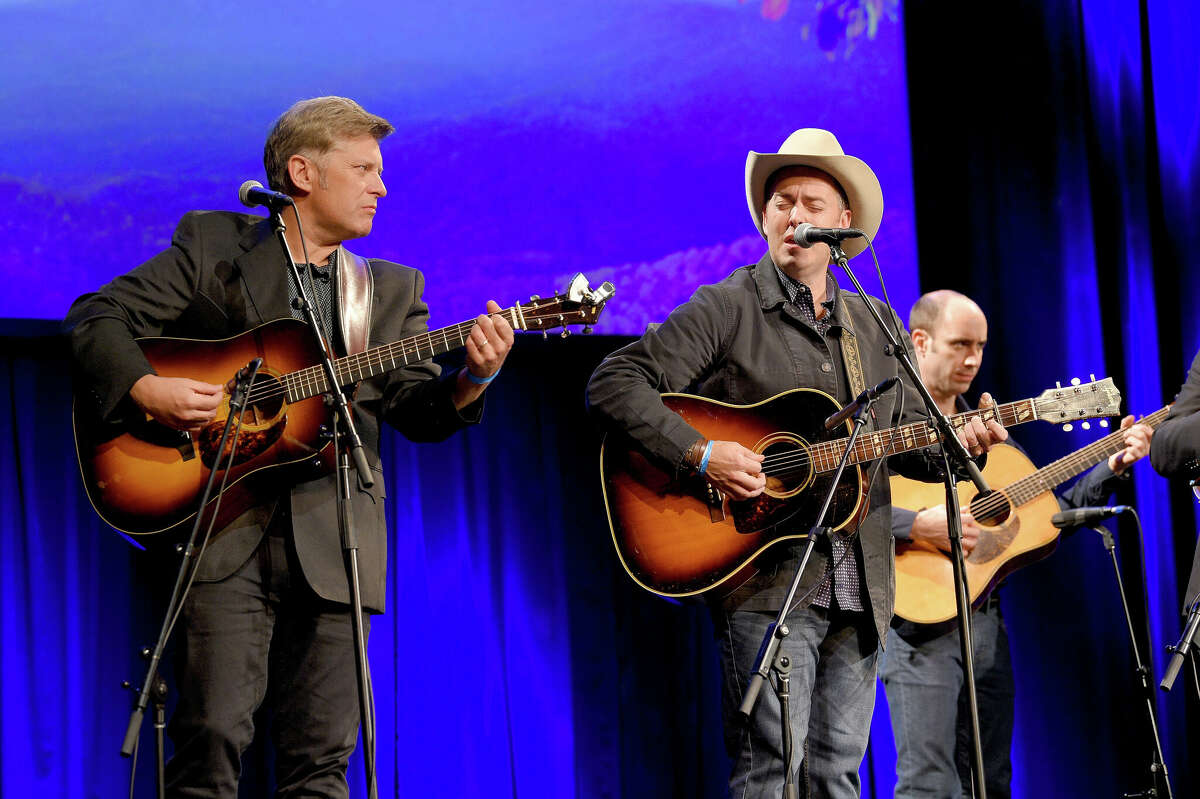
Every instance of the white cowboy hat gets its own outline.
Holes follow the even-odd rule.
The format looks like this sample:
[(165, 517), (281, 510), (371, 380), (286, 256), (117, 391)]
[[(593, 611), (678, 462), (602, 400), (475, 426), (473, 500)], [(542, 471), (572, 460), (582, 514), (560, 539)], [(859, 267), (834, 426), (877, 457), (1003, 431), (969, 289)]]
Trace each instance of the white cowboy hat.
[[(808, 166), (825, 172), (839, 184), (845, 193), (852, 215), (851, 225), (861, 230), (873, 240), (880, 225), (884, 207), (881, 187), (877, 177), (868, 165), (858, 158), (846, 155), (834, 135), (822, 129), (805, 128), (793, 132), (781, 145), (778, 153), (748, 153), (746, 163), (746, 193), (749, 210), (760, 235), (766, 238), (763, 226), (763, 210), (766, 200), (765, 192), (767, 179), (779, 169), (795, 166)], [(843, 248), (848, 257), (853, 257), (866, 249), (866, 239), (856, 238), (843, 241)]]

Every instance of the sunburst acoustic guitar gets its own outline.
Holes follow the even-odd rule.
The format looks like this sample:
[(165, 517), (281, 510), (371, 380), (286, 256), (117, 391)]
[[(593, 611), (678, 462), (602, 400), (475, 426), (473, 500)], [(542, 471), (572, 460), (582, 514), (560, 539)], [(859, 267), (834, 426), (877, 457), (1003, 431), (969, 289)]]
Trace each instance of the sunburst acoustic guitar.
[[(321, 396), (328, 390), (318, 351), (304, 322), (281, 318), (229, 339), (210, 341), (160, 337), (139, 339), (138, 344), (157, 373), (222, 384), (254, 357), (264, 361), (252, 389), (217, 523), (233, 520), (253, 503), (252, 483), (260, 479), (309, 479), (333, 468), (328, 436), (329, 412)], [(195, 516), (203, 487), (216, 460), (219, 438), (229, 412), (228, 395), (213, 421), (196, 434), (175, 431), (147, 417), (127, 425), (101, 424), (74, 404), (73, 419), (78, 460), (88, 497), (102, 519), (115, 528), (138, 536), (170, 530)], [(335, 371), (344, 386), (353, 386), (361, 381), (464, 346), (474, 319), (334, 360)], [(577, 324), (594, 325), (614, 288), (607, 282), (593, 292), (583, 275), (576, 275), (562, 294), (515, 305), (500, 312), (516, 331), (543, 331)]]
[[(693, 596), (719, 588), (752, 567), (752, 560), (777, 543), (803, 538), (815, 518), (849, 439), (824, 431), (823, 420), (840, 407), (828, 394), (812, 389), (794, 389), (753, 405), (736, 406), (688, 394), (665, 394), (662, 401), (708, 439), (736, 441), (765, 456), (766, 492), (745, 502), (731, 501), (697, 476), (678, 481), (618, 436), (606, 436), (600, 455), (602, 488), (614, 545), (624, 569), (638, 585), (656, 594), (671, 597)], [(951, 416), (952, 423), (959, 428), (973, 417), (996, 418), (1007, 427), (1039, 419), (1056, 423), (1117, 414), (1121, 398), (1110, 378), (1090, 383), (1046, 390), (1039, 397)], [(856, 443), (830, 509), (830, 529), (846, 528), (864, 505), (861, 463), (935, 444), (938, 432), (925, 421), (862, 435)]]
[[(978, 607), (1001, 580), (1016, 569), (1050, 555), (1058, 543), (1060, 531), (1051, 524), (1051, 517), (1060, 510), (1053, 489), (1125, 448), (1122, 431), (1117, 431), (1038, 470), (1017, 448), (1001, 444), (991, 449), (983, 473), (989, 486), (1005, 486), (979, 496), (973, 483), (959, 483), (958, 491), (962, 507), (970, 511), (982, 529), (979, 541), (965, 561), (968, 590), (973, 606)], [(911, 543), (898, 543), (896, 558), (896, 615), (912, 622), (932, 624), (948, 621), (957, 615), (950, 555), (932, 547)], [(891, 477), (892, 505), (916, 511), (945, 503), (944, 487), (937, 484), (925, 484), (899, 476)], [(1170, 405), (1139, 420), (1154, 429), (1166, 418)]]

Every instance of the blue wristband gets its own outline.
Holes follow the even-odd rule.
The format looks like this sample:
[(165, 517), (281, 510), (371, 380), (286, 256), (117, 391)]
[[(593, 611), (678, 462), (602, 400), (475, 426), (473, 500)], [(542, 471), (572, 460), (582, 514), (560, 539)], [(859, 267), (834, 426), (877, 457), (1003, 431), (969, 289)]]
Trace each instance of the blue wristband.
[(698, 471), (699, 474), (705, 474), (712, 451), (714, 442), (711, 439), (707, 444), (702, 458), (700, 464)]
[(464, 369), (469, 380), (476, 385), (486, 385), (494, 380), (501, 370), (498, 370), (490, 376), (483, 378), (478, 377), (469, 371), (469, 369)]

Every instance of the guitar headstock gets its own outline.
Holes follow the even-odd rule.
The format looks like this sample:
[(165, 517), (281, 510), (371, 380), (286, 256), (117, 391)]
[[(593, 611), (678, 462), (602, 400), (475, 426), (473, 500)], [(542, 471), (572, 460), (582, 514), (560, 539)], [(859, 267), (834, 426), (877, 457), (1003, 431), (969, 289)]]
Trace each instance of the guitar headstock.
[(547, 330), (562, 327), (562, 336), (567, 337), (570, 333), (567, 326), (575, 324), (584, 325), (584, 334), (590, 333), (606, 302), (616, 293), (612, 283), (607, 281), (595, 290), (591, 289), (585, 276), (581, 273), (575, 273), (564, 292), (549, 298), (531, 297), (530, 301), (515, 307), (519, 328), (523, 330), (542, 330), (545, 337)]
[[(1077, 378), (1071, 380), (1071, 385), (1064, 387), (1058, 382), (1055, 388), (1046, 390), (1034, 400), (1038, 418), (1053, 423), (1061, 423), (1065, 431), (1071, 431), (1075, 422), (1100, 417), (1099, 427), (1109, 427), (1107, 419), (1101, 417), (1116, 416), (1120, 414), (1121, 395), (1110, 377), (1098, 380), (1091, 374), (1091, 382), (1083, 383)], [(1081, 421), (1080, 428), (1090, 429), (1089, 421)]]

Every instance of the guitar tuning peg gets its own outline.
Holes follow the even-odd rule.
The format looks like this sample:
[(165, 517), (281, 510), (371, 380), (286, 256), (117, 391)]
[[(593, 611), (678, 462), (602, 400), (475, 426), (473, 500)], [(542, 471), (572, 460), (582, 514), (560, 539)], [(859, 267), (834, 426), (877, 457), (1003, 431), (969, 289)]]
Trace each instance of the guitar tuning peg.
[(1094, 373), (1090, 373), (1090, 381), (1095, 383), (1096, 379), (1096, 378)]
[(541, 299), (539, 295), (534, 294), (530, 296), (530, 300), (535, 302)]
[(1089, 430), (1090, 428), (1090, 423), (1087, 421), (1085, 421), (1081, 423), (1081, 428), (1084, 430)]
[(1109, 427), (1109, 423), (1107, 419), (1101, 419), (1098, 423), (1101, 428), (1107, 428)]
[(583, 327), (582, 332), (583, 335), (591, 335), (593, 332), (593, 327), (589, 325)]
[(1073, 426), (1071, 423), (1068, 423), (1064, 424), (1062, 429), (1066, 432), (1070, 432), (1073, 428)]
[(543, 339), (546, 340), (548, 339), (548, 331), (544, 330), (542, 330)]
[(1056, 381), (1056, 388), (1062, 388), (1061, 381)]
[(1080, 385), (1080, 381), (1081, 382), (1079, 378), (1072, 378), (1071, 383), (1072, 386), (1076, 386)]
[(560, 334), (561, 338), (565, 338), (569, 337), (570, 333), (570, 330), (564, 327)]

